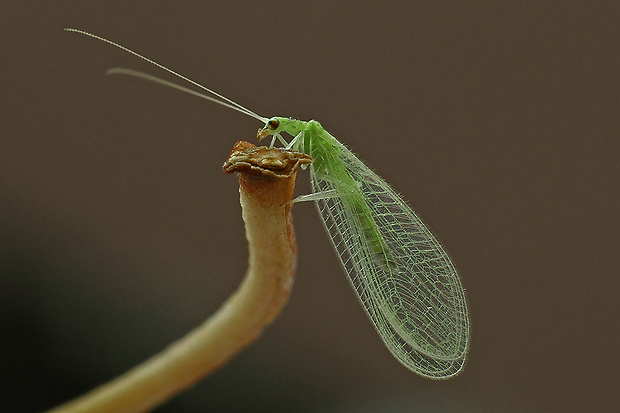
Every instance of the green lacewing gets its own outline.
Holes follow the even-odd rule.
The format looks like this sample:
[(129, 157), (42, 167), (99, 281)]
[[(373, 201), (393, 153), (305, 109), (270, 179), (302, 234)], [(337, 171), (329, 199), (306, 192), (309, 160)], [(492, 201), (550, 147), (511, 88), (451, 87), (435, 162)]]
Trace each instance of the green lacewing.
[[(372, 323), (388, 349), (405, 367), (422, 376), (433, 379), (447, 379), (460, 373), (464, 366), (470, 342), (470, 327), (466, 297), (460, 278), (447, 252), (418, 216), (392, 187), (326, 130), (315, 120), (303, 121), (285, 117), (262, 117), (237, 103), (119, 44), (82, 30), (67, 28), (66, 31), (75, 32), (97, 39), (126, 51), (203, 90), (206, 94), (142, 73), (126, 69), (110, 69), (107, 74), (123, 74), (139, 77), (193, 94), (257, 119), (264, 125), (258, 132), (258, 139), (272, 136), (271, 145), (278, 141), (288, 149), (307, 154), (315, 160), (309, 167), (313, 193), (296, 198), (295, 202), (314, 201), (337, 254), (352, 286)], [(290, 142), (283, 137), (283, 132), (291, 136)]]

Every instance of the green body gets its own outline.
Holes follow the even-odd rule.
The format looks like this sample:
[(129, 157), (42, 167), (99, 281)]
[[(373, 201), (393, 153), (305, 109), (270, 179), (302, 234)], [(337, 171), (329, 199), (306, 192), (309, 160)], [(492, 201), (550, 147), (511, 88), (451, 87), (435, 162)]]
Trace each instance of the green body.
[(388, 270), (392, 263), (391, 255), (372, 216), (371, 212), (363, 193), (359, 189), (361, 184), (353, 178), (342, 161), (341, 156), (343, 151), (348, 151), (339, 141), (325, 130), (317, 120), (304, 121), (282, 117), (274, 117), (269, 120), (264, 128), (259, 130), (258, 135), (261, 139), (266, 136), (284, 132), (298, 138), (293, 144), (291, 149), (308, 155), (313, 158), (312, 168), (318, 179), (331, 182), (336, 188), (337, 194), (348, 208), (351, 215), (357, 219), (360, 227), (377, 263)]

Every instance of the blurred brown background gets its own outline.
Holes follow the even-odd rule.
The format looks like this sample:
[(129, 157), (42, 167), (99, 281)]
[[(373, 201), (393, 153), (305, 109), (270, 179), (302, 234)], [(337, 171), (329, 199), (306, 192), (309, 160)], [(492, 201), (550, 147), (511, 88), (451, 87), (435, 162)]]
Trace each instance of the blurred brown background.
[[(106, 69), (121, 66), (161, 75), (160, 71), (117, 49), (88, 38), (63, 32), (63, 26), (85, 29), (124, 44), (266, 116), (278, 115), (317, 120), (398, 189), (447, 247), (460, 271), (468, 293), (473, 333), (469, 362), (461, 376), (445, 382), (427, 381), (407, 371), (386, 350), (361, 309), (332, 250), (313, 205), (296, 205), (295, 216), (300, 254), (296, 286), (288, 307), (261, 339), (224, 368), (156, 411), (161, 412), (423, 412), (611, 411), (618, 408), (619, 280), (618, 219), (619, 9), (616, 2), (533, 2), (518, 4), (435, 2), (206, 2), (196, 3), (154, 2), (119, 6), (120, 2), (9, 2), (0, 16), (1, 121), (0, 126), (0, 398), (5, 412), (34, 412), (49, 408), (117, 375), (154, 354), (204, 320), (234, 290), (244, 274), (247, 255), (235, 178), (221, 173), (221, 165), (235, 140), (252, 140), (259, 125), (255, 120), (184, 94), (132, 78), (102, 76)], [(299, 175), (299, 193), (309, 192), (308, 177)]]

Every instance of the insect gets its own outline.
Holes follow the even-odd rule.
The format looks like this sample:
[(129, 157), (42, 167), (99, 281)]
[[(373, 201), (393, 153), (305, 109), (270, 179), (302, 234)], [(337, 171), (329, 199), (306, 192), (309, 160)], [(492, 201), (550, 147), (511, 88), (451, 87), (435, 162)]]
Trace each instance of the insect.
[[(76, 29), (64, 29), (98, 39), (132, 54), (194, 85), (208, 94), (203, 94), (152, 76), (126, 69), (111, 69), (108, 73), (133, 75), (188, 92), (245, 114), (260, 121), (264, 126), (257, 131), (259, 140), (271, 136), (271, 145), (278, 141), (288, 149), (307, 154), (315, 160), (309, 167), (313, 193), (299, 197), (295, 201), (314, 201), (324, 224), (351, 284), (368, 316), (388, 349), (405, 367), (422, 376), (433, 379), (446, 379), (457, 375), (463, 368), (469, 346), (470, 327), (466, 297), (458, 273), (444, 248), (417, 215), (391, 186), (375, 173), (315, 120), (303, 121), (285, 117), (262, 117), (233, 101), (123, 46), (93, 34)], [(283, 132), (291, 136), (290, 143), (283, 136)]]

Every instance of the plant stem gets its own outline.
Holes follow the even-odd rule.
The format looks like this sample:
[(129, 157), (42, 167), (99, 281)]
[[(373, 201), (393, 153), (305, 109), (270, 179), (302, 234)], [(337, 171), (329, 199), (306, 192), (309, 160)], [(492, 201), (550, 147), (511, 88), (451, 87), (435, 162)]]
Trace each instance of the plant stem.
[(74, 400), (53, 409), (49, 413), (73, 413), (82, 412), (129, 413), (149, 411), (195, 383), (227, 362), (236, 354), (259, 337), (265, 327), (278, 315), (288, 299), (292, 287), (296, 263), (296, 245), (291, 212), (291, 205), (296, 173), (300, 165), (311, 162), (311, 158), (306, 155), (275, 148), (256, 147), (248, 142), (237, 142), (224, 166), (227, 173), (239, 172), (240, 196), (249, 247), (249, 266), (245, 277), (238, 289), (209, 319), (161, 352), (119, 377)]

